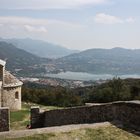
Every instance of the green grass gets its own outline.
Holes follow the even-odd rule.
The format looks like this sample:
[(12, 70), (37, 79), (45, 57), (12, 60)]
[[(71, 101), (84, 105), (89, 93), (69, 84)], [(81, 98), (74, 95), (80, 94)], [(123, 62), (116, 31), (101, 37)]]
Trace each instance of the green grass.
[(26, 129), (26, 125), (29, 124), (30, 124), (30, 110), (31, 106), (38, 106), (42, 109), (48, 110), (61, 109), (60, 107), (49, 106), (45, 106), (32, 103), (28, 103), (28, 104), (23, 102), (22, 105), (22, 109), (19, 111), (11, 111), (10, 114), (10, 129), (13, 130)]
[(20, 110), (22, 111), (18, 111), (10, 112), (10, 128), (13, 130), (21, 129), (25, 129), (26, 127), (26, 125), (30, 123), (29, 120), (29, 111), (27, 110)]
[(85, 129), (75, 130), (70, 132), (60, 133), (54, 133), (46, 134), (36, 135), (28, 137), (23, 138), (9, 139), (5, 139), (8, 140), (140, 140), (140, 137), (137, 136), (133, 134), (129, 133), (128, 132), (118, 128), (115, 126), (111, 125), (111, 126), (102, 127), (91, 129)]

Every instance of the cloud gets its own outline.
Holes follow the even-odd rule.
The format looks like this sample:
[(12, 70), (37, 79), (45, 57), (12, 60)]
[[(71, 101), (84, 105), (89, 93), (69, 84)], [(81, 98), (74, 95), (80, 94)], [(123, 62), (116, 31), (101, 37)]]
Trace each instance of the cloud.
[(44, 27), (43, 26), (37, 27), (29, 25), (24, 25), (25, 29), (30, 32), (42, 32), (47, 33), (47, 29)]
[(126, 22), (130, 23), (134, 23), (135, 21), (135, 19), (131, 17), (130, 17), (126, 19)]
[(123, 23), (123, 20), (118, 17), (113, 16), (102, 13), (99, 13), (95, 16), (94, 21), (97, 23), (106, 24), (110, 24)]
[(0, 19), (0, 24), (5, 25), (5, 24), (8, 25), (8, 24), (13, 25), (26, 25), (41, 26), (46, 26), (51, 24), (64, 25), (62, 26), (77, 27), (81, 25), (74, 23), (72, 23), (68, 22), (59, 20), (51, 19), (42, 19), (38, 18), (40, 19), (35, 18), (23, 17), (11, 16), (7, 16), (5, 17), (1, 16)]
[(23, 17), (0, 17), (0, 28), (2, 28), (3, 33), (6, 32), (8, 32), (7, 30), (9, 30), (9, 31), (9, 35), (11, 31), (12, 33), (12, 31), (16, 33), (17, 32), (20, 30), (23, 32), (23, 31), (30, 32), (34, 32), (47, 33), (47, 29), (48, 21), (43, 19), (38, 19), (40, 20), (36, 19)]
[(103, 13), (100, 13), (96, 14), (96, 16), (94, 18), (95, 23), (106, 24), (118, 24), (127, 23), (125, 22), (130, 23), (131, 23), (135, 21), (134, 18), (130, 17), (131, 18), (123, 19), (121, 18), (116, 16), (110, 15)]
[(1, 16), (0, 19), (0, 24), (6, 25), (4, 24), (9, 25), (7, 24), (14, 25), (23, 25), (27, 24), (28, 26), (28, 24), (33, 25), (47, 25), (48, 24), (48, 20), (44, 19), (38, 19), (25, 17), (21, 17), (11, 16), (7, 16), (5, 17)]
[[(77, 23), (71, 22), (67, 22), (62, 20), (50, 19), (43, 19), (24, 17), (10, 16), (6, 16), (4, 17), (0, 16), (0, 25), (3, 25), (1, 26), (0, 27), (0, 37), (7, 38), (25, 38), (27, 37), (35, 39), (47, 40), (50, 42), (52, 42), (65, 45), (65, 46), (69, 46), (69, 43), (76, 39), (76, 37), (83, 33), (83, 29), (85, 31), (83, 27), (85, 25), (81, 25)], [(77, 41), (79, 39), (78, 37)]]
[(0, 9), (61, 9), (74, 8), (86, 5), (97, 5), (106, 3), (110, 1), (111, 0), (10, 0), (10, 3), (9, 0), (0, 0)]
[(51, 19), (40, 19), (24, 17), (17, 17), (13, 16), (7, 17), (1, 17), (0, 15), (0, 36), (8, 38), (18, 37), (22, 38), (25, 37), (30, 37), (42, 39), (42, 38), (46, 38), (49, 36), (51, 36), (53, 38), (57, 36), (60, 36), (61, 33), (62, 37), (64, 33), (64, 37), (67, 33), (73, 33), (76, 31), (78, 31), (83, 28), (83, 26), (79, 24), (75, 23), (67, 22), (59, 20)]

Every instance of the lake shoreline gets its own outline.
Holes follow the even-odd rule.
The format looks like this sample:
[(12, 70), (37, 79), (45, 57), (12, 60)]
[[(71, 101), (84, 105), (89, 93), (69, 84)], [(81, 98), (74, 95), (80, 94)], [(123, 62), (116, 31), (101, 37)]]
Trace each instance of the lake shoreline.
[(120, 75), (106, 74), (94, 74), (83, 72), (75, 72), (65, 71), (67, 72), (62, 72), (55, 74), (46, 74), (45, 77), (59, 78), (62, 79), (73, 80), (88, 81), (92, 81), (90, 80), (94, 81), (101, 80), (107, 80), (115, 78), (113, 77), (118, 77), (122, 79), (131, 78), (140, 78), (140, 74), (124, 74)]

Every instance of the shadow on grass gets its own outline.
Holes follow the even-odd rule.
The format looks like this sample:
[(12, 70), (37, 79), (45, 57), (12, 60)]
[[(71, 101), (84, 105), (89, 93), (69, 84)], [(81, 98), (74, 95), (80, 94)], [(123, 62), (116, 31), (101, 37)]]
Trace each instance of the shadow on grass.
[(132, 124), (125, 124), (120, 121), (114, 121), (109, 123), (111, 123), (111, 124), (116, 126), (118, 128), (128, 132), (132, 134), (140, 137), (140, 127), (139, 129), (134, 127)]

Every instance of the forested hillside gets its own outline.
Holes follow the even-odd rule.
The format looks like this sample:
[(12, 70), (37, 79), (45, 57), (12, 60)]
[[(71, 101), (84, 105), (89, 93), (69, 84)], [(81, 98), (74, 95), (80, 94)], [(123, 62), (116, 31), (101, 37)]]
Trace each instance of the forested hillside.
[(44, 65), (51, 60), (47, 59), (40, 58), (23, 50), (17, 48), (13, 45), (5, 42), (0, 42), (0, 59), (5, 60), (7, 63), (6, 68), (7, 66), (7, 69), (15, 73), (22, 74), (20, 75), (24, 75), (28, 76), (27, 75), (31, 76), (38, 73), (41, 74), (39, 73), (45, 72), (45, 67)]
[(95, 103), (103, 103), (117, 101), (137, 100), (140, 100), (140, 80), (138, 79), (130, 79), (122, 80), (119, 78), (113, 79), (100, 85), (93, 86), (81, 88), (72, 89), (68, 88), (60, 87), (61, 86), (55, 87), (49, 87), (51, 86), (45, 87), (47, 86), (32, 83), (28, 83), (24, 84), (22, 93), (22, 97), (23, 101), (30, 102), (34, 102), (39, 104), (48, 105), (61, 106), (65, 107), (72, 106), (76, 106), (83, 105), (88, 102)]
[(116, 75), (123, 74), (140, 74), (140, 51), (139, 49), (135, 50), (132, 50), (120, 48), (114, 48), (112, 49), (94, 49), (86, 50), (82, 52), (74, 54), (58, 59), (56, 63), (57, 63), (57, 67), (64, 69), (65, 71), (84, 72), (92, 73), (97, 74), (112, 74)]

